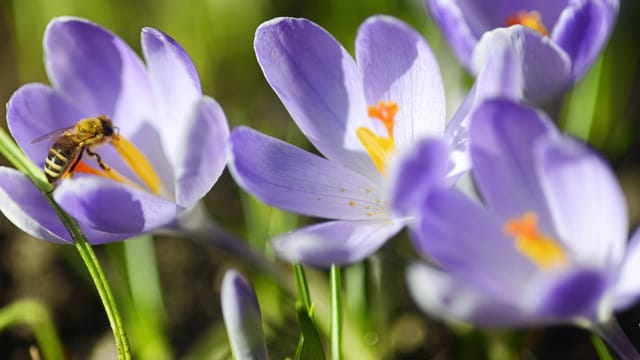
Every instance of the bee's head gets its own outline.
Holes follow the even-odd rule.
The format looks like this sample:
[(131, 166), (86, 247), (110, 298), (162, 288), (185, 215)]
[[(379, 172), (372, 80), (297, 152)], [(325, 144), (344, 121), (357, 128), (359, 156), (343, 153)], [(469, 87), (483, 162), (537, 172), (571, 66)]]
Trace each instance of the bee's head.
[(111, 119), (109, 119), (106, 115), (102, 115), (97, 118), (101, 121), (100, 122), (103, 130), (103, 133), (105, 137), (109, 137), (113, 136), (116, 132)]

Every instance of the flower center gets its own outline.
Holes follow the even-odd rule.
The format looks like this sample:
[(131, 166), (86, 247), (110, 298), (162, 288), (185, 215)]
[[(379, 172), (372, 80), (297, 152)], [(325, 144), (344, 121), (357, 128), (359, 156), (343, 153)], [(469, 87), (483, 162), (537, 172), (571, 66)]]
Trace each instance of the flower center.
[(384, 125), (388, 135), (387, 137), (379, 136), (370, 129), (362, 126), (356, 129), (356, 134), (370, 157), (374, 163), (379, 172), (384, 175), (386, 169), (386, 165), (390, 157), (396, 150), (393, 135), (393, 130), (395, 123), (394, 118), (398, 110), (398, 105), (392, 101), (379, 101), (378, 105), (368, 107), (368, 116), (379, 121)]
[(550, 269), (554, 267), (562, 265), (566, 262), (566, 255), (562, 247), (556, 240), (541, 232), (538, 228), (537, 217), (534, 212), (527, 212), (519, 218), (513, 218), (508, 220), (504, 227), (504, 232), (515, 239), (515, 247), (519, 252), (540, 267), (544, 269)]
[(506, 20), (506, 26), (521, 25), (530, 28), (538, 32), (544, 36), (548, 36), (549, 34), (546, 28), (542, 22), (540, 13), (536, 11), (521, 11), (509, 16)]
[[(148, 188), (152, 192), (158, 196), (162, 190), (162, 182), (149, 162), (143, 154), (139, 151), (135, 145), (119, 134), (114, 134), (110, 143), (114, 147), (125, 162)], [(104, 177), (135, 187), (139, 187), (135, 182), (127, 178), (118, 172), (113, 168), (97, 169), (90, 166), (81, 159), (75, 168), (74, 172), (81, 172)]]

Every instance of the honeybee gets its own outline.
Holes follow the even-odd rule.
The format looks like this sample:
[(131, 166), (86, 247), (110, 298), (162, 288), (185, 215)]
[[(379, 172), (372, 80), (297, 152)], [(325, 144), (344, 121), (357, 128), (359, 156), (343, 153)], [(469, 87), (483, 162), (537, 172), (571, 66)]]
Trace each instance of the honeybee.
[(109, 140), (118, 137), (117, 128), (113, 126), (111, 119), (104, 115), (95, 117), (83, 118), (72, 126), (65, 128), (55, 130), (32, 141), (32, 143), (37, 143), (53, 137), (56, 137), (48, 152), (44, 167), (44, 172), (47, 180), (51, 185), (63, 177), (72, 175), (82, 156), (85, 152), (90, 156), (94, 157), (101, 168), (106, 171), (111, 170), (102, 160), (99, 154), (98, 154), (91, 149), (102, 144)]

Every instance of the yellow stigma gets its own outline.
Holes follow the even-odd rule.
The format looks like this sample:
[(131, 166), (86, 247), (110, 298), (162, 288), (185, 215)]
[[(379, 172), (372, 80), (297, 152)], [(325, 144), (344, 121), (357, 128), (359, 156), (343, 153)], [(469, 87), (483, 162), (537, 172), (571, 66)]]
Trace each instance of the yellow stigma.
[(506, 20), (506, 26), (521, 25), (530, 28), (538, 32), (544, 36), (548, 36), (549, 34), (541, 19), (540, 13), (536, 11), (521, 11), (509, 16)]
[(392, 101), (385, 102), (381, 101), (375, 106), (368, 107), (368, 116), (378, 120), (384, 125), (387, 131), (388, 137), (381, 137), (374, 133), (371, 129), (364, 127), (360, 127), (356, 129), (356, 134), (370, 157), (374, 163), (379, 172), (384, 175), (388, 158), (396, 150), (393, 135), (393, 131), (395, 123), (395, 116), (398, 110), (398, 105)]
[(162, 182), (151, 165), (143, 154), (129, 141), (121, 135), (116, 135), (111, 142), (111, 143), (127, 164), (154, 194), (159, 194), (162, 189)]
[(562, 247), (552, 238), (540, 232), (537, 225), (537, 215), (533, 212), (527, 212), (519, 218), (509, 219), (504, 226), (504, 232), (515, 239), (515, 246), (518, 251), (541, 268), (548, 269), (564, 264), (566, 261), (566, 255)]
[[(157, 195), (162, 191), (162, 182), (151, 165), (143, 154), (129, 141), (120, 134), (113, 136), (111, 143), (125, 162), (148, 188), (152, 192)], [(127, 178), (112, 168), (104, 169), (97, 169), (90, 166), (81, 159), (76, 166), (73, 172), (81, 172), (108, 178), (125, 184), (130, 186), (141, 187), (133, 181)]]

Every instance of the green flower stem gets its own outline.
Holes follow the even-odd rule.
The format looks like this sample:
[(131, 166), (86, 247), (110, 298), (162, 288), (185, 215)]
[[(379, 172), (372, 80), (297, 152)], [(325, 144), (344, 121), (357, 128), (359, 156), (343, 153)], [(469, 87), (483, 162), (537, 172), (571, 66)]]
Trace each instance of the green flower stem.
[(341, 293), (341, 279), (340, 268), (334, 264), (331, 266), (330, 273), (331, 301), (332, 316), (331, 327), (331, 344), (332, 360), (342, 360), (342, 305), (340, 291)]
[(87, 268), (93, 280), (113, 331), (120, 359), (126, 360), (131, 359), (131, 351), (127, 336), (110, 288), (100, 264), (98, 260), (76, 221), (55, 202), (51, 193), (52, 187), (44, 178), (43, 172), (33, 164), (18, 147), (4, 129), (0, 127), (0, 152), (19, 170), (25, 173), (44, 195), (72, 237), (75, 246)]
[(36, 300), (28, 299), (14, 302), (5, 307), (0, 310), (0, 330), (16, 324), (26, 324), (33, 328), (34, 334), (37, 340), (44, 358), (50, 360), (63, 360), (63, 354), (60, 341), (48, 311), (44, 304)]
[(61, 208), (55, 201), (50, 193), (45, 193), (47, 199), (56, 212), (71, 235), (75, 246), (87, 268), (93, 280), (106, 313), (115, 339), (118, 351), (119, 359), (126, 360), (131, 359), (131, 351), (127, 336), (113, 296), (110, 288), (101, 266), (91, 246), (86, 239), (76, 221)]
[[(616, 352), (621, 359), (640, 359), (640, 354), (627, 337), (622, 329), (614, 317), (612, 317), (606, 322), (593, 325), (592, 331), (598, 335), (602, 339)], [(600, 356), (602, 353), (598, 352)], [(601, 349), (595, 348), (599, 350)]]
[(591, 336), (591, 340), (600, 360), (614, 360), (614, 358), (607, 346), (601, 338), (597, 335), (592, 333)]

